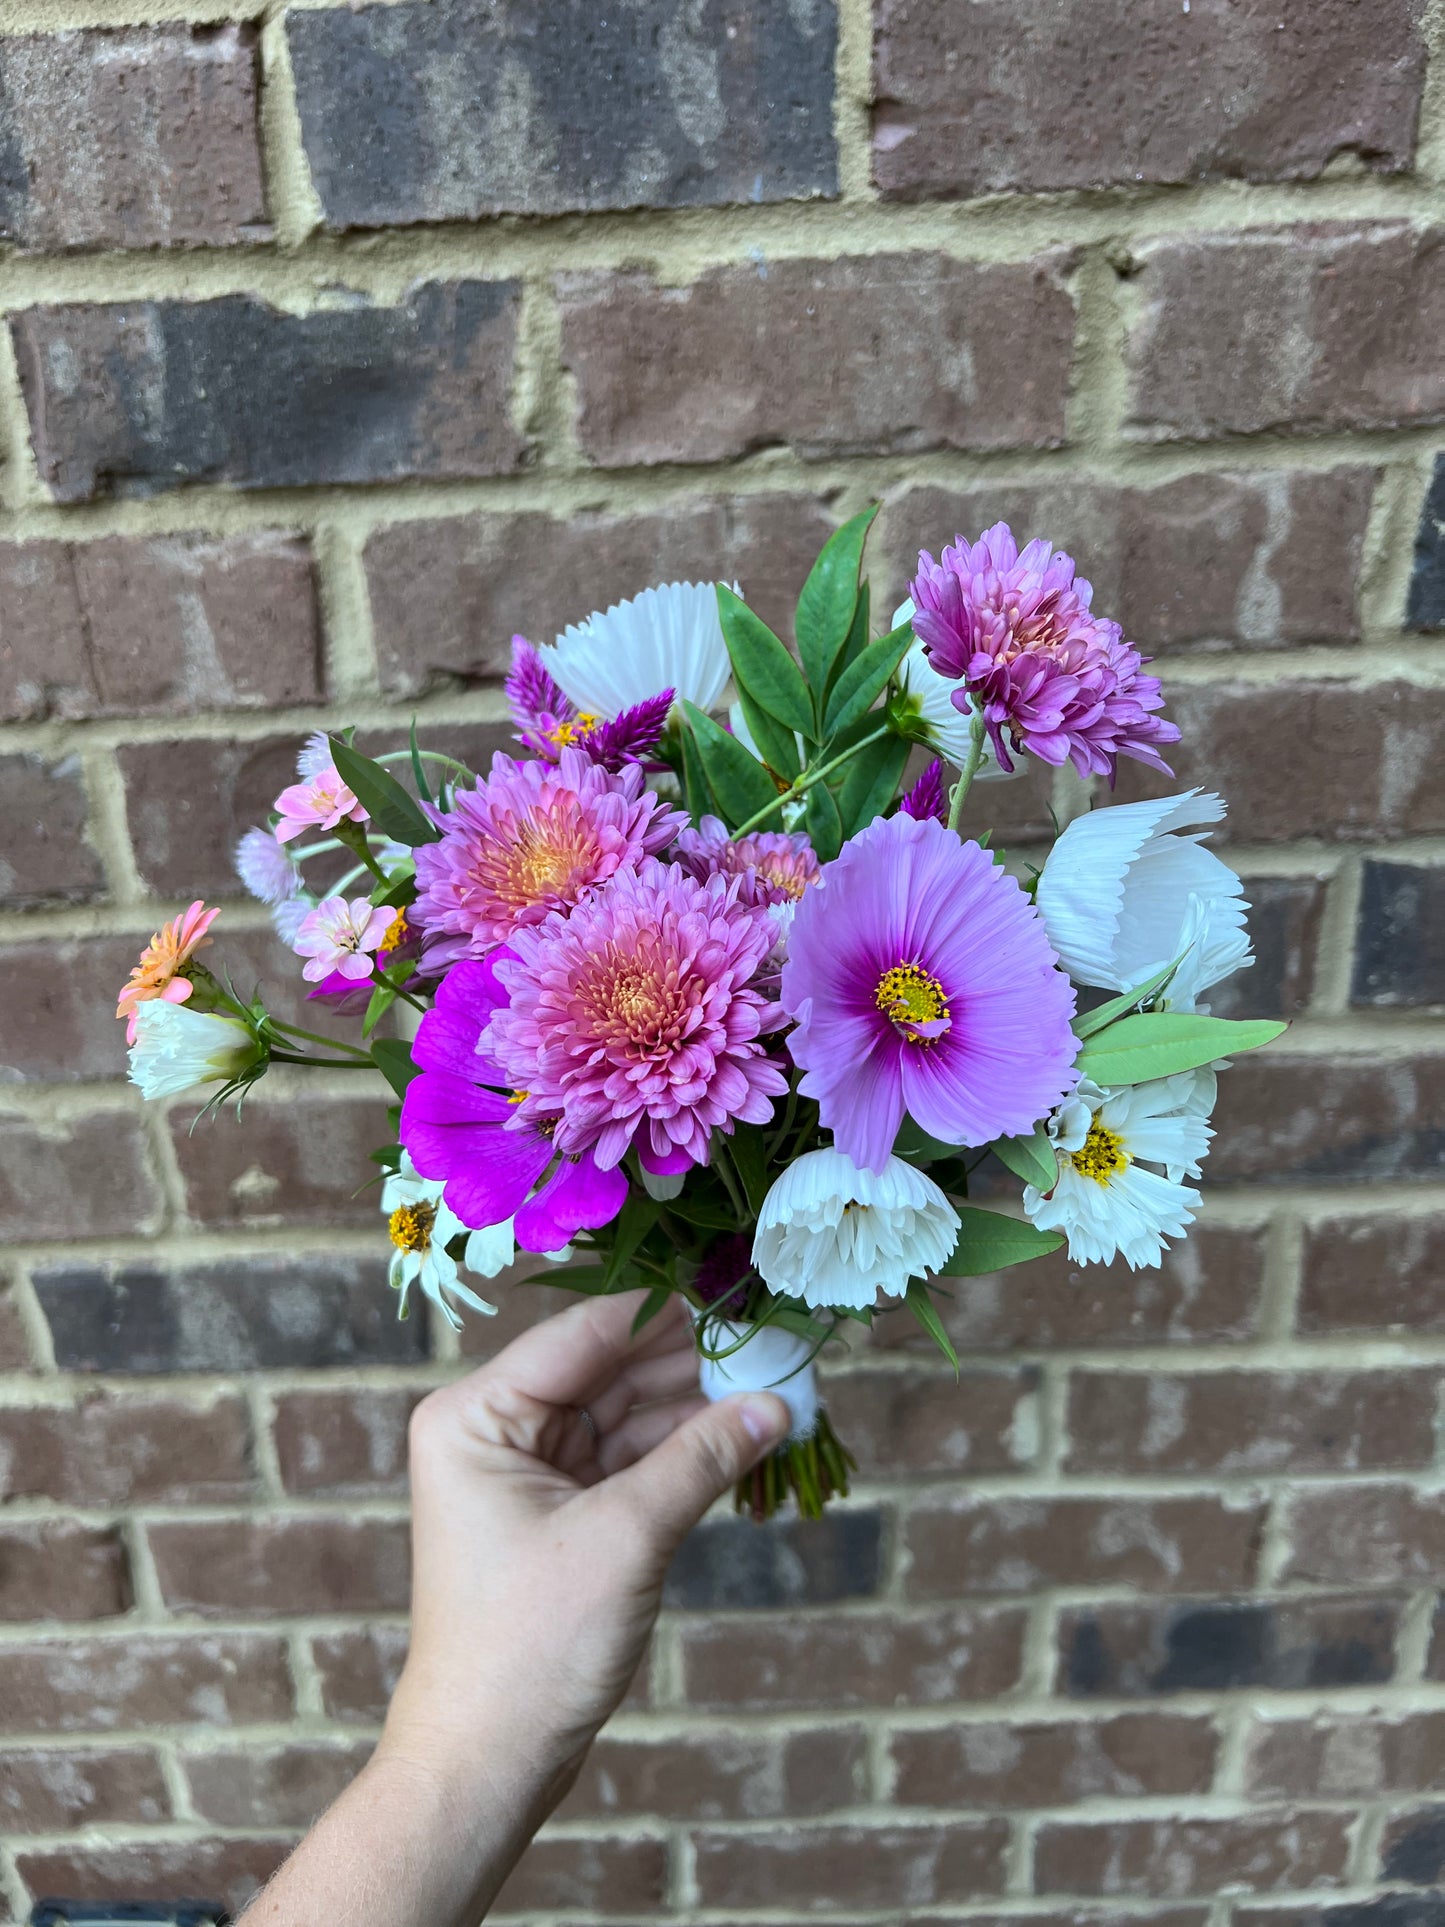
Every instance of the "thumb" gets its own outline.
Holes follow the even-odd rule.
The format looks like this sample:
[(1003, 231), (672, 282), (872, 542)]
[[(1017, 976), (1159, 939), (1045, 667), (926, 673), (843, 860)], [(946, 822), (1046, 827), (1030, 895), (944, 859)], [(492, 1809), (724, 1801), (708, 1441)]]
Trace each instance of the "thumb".
[(711, 1504), (785, 1439), (791, 1427), (791, 1413), (782, 1398), (770, 1393), (738, 1394), (703, 1408), (633, 1466), (609, 1479), (605, 1488), (644, 1521), (656, 1549), (669, 1559), (684, 1536), (702, 1517)]

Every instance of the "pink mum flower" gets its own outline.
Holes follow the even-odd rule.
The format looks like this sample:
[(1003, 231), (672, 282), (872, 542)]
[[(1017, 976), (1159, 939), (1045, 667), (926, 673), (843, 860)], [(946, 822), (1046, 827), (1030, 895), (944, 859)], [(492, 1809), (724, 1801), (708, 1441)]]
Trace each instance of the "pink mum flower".
[(471, 791), (457, 791), (450, 814), (437, 819), (444, 830), (441, 840), (415, 850), (418, 897), (411, 914), (433, 949), (438, 938), (459, 937), (454, 956), (479, 955), (523, 928), (573, 905), (583, 891), (663, 848), (687, 819), (681, 812), (667, 809), (646, 788), (640, 767), (609, 773), (575, 748), (564, 748), (555, 769), (543, 763), (520, 763), (498, 752), (490, 774)]
[(731, 1132), (737, 1122), (764, 1123), (773, 1115), (770, 1099), (787, 1090), (785, 1075), (765, 1054), (764, 1036), (784, 1022), (780, 1007), (767, 1001), (752, 983), (774, 944), (771, 915), (739, 901), (739, 883), (717, 876), (701, 883), (674, 865), (651, 861), (619, 871), (608, 888), (586, 896), (568, 916), (513, 932), (514, 957), (497, 966), (511, 1003), (492, 1017), (485, 1041), (513, 1089), (523, 1093), (520, 1116), (556, 1119), (555, 1144), (566, 1153), (592, 1151), (600, 1169), (614, 1168), (634, 1144), (647, 1169), (674, 1173), (707, 1161), (712, 1131)]
[(1019, 885), (976, 844), (962, 842), (936, 820), (900, 815), (876, 821), (849, 842), (797, 908), (781, 982), (782, 1006), (797, 1022), (788, 1047), (838, 1149), (864, 1169), (883, 1171), (905, 1111), (926, 1131), (948, 1144), (972, 1146), (1031, 1130), (1073, 1086), (1077, 1044), (1070, 1026), (1075, 993), (1056, 963), (1039, 915)]
[(678, 835), (675, 854), (686, 870), (701, 881), (716, 873), (744, 879), (739, 900), (751, 904), (795, 903), (820, 874), (820, 865), (807, 836), (802, 833), (756, 832), (738, 839), (731, 838), (723, 822), (714, 816), (704, 816), (697, 829), (685, 829)]
[(308, 982), (321, 983), (333, 974), (353, 982), (372, 976), (373, 954), (381, 948), (397, 914), (392, 908), (374, 907), (365, 896), (348, 902), (339, 896), (325, 899), (302, 920), (292, 946), (297, 954), (309, 959), (301, 973)]
[(1164, 704), (1159, 680), (1142, 671), (1143, 657), (1125, 638), (1118, 624), (1091, 614), (1092, 586), (1076, 574), (1072, 558), (1037, 539), (1020, 551), (1008, 526), (999, 522), (971, 545), (961, 537), (936, 561), (924, 551), (910, 593), (916, 608), (912, 624), (937, 672), (966, 686), (953, 692), (954, 705), (967, 714), (971, 693), (980, 705), (1001, 767), (1012, 771), (1009, 748), (1024, 749), (1056, 767), (1069, 758), (1081, 775), (1102, 774), (1112, 780), (1121, 753), (1170, 774), (1156, 746), (1179, 740), (1178, 728), (1154, 713)]
[(274, 833), (278, 842), (285, 843), (310, 830), (332, 831), (344, 820), (365, 822), (369, 815), (332, 765), (327, 764), (308, 780), (287, 787), (277, 798), (274, 806), (280, 817)]
[(212, 942), (207, 933), (220, 908), (206, 908), (202, 899), (196, 901), (179, 917), (165, 924), (150, 940), (119, 996), (116, 1015), (127, 1022), (127, 1044), (136, 1042), (136, 1013), (138, 1004), (159, 998), (174, 1004), (184, 1003), (193, 995), (193, 983), (177, 974), (198, 949)]

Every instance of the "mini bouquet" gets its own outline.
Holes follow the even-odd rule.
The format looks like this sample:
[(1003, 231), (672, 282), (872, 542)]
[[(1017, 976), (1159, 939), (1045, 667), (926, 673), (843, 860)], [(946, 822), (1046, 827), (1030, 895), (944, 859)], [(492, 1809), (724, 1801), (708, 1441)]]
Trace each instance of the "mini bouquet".
[[(1096, 809), (1067, 824), (1040, 868), (1018, 876), (964, 815), (1033, 758), (1113, 782), (1120, 755), (1168, 774), (1161, 686), (1065, 555), (1000, 526), (921, 558), (909, 599), (877, 638), (859, 568), (872, 510), (835, 532), (802, 587), (792, 650), (725, 584), (654, 586), (538, 647), (516, 636), (506, 692), (521, 750), (477, 774), (419, 744), (371, 759), (345, 733), (311, 738), (268, 826), (248, 832), (236, 852), (241, 879), (272, 911), (320, 1007), (354, 1024), (354, 1042), (299, 1029), (199, 960), (218, 912), (197, 902), (153, 939), (121, 995), (134, 1081), (153, 1099), (211, 1082), (238, 1098), (275, 1062), (378, 1071), (392, 1095), (377, 1159), (401, 1312), (417, 1288), (449, 1322), (495, 1309), (472, 1287), (530, 1253), (568, 1268), (536, 1275), (586, 1294), (646, 1288), (639, 1325), (678, 1293), (691, 1309), (706, 1394), (773, 1388), (793, 1412), (791, 1438), (738, 1489), (738, 1506), (766, 1518), (792, 1494), (807, 1517), (848, 1486), (851, 1461), (820, 1400), (813, 1363), (834, 1334), (900, 1299), (956, 1366), (939, 1302), (962, 1280), (1044, 1256), (1067, 1242), (1072, 1261), (1153, 1266), (1193, 1220), (1221, 1060), (1277, 1037), (1282, 1023), (1221, 1021), (1201, 999), (1250, 958), (1240, 881), (1202, 841), (1224, 805), (1205, 791)], [(971, 1179), (987, 1159), (989, 1209), (969, 1201)]]

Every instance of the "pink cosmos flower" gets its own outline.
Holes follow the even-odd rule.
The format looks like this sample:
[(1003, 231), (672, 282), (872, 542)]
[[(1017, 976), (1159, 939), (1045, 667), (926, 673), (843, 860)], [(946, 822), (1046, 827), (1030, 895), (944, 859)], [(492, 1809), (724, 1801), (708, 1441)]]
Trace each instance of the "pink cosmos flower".
[(520, 1116), (556, 1118), (554, 1138), (560, 1151), (593, 1152), (600, 1168), (613, 1168), (634, 1144), (646, 1168), (671, 1174), (707, 1160), (711, 1132), (768, 1120), (787, 1078), (765, 1055), (764, 1035), (782, 1025), (784, 1015), (752, 985), (775, 941), (772, 915), (739, 901), (739, 882), (718, 876), (701, 883), (679, 868), (650, 860), (617, 872), (608, 888), (588, 895), (569, 914), (512, 934), (514, 957), (497, 966), (511, 1003), (494, 1014), (485, 1040), (513, 1089), (522, 1093)]
[(961, 537), (936, 561), (924, 551), (910, 593), (915, 606), (913, 626), (937, 672), (965, 685), (953, 694), (954, 705), (967, 714), (970, 693), (979, 703), (1001, 767), (1012, 771), (1009, 748), (1024, 749), (1056, 767), (1069, 758), (1081, 775), (1113, 776), (1121, 753), (1170, 774), (1156, 746), (1179, 740), (1178, 728), (1154, 713), (1164, 703), (1159, 680), (1142, 672), (1143, 659), (1116, 624), (1091, 614), (1092, 586), (1076, 575), (1072, 558), (1037, 539), (1020, 551), (1008, 526), (999, 522), (971, 545)]
[(277, 798), (274, 806), (280, 817), (274, 833), (278, 842), (285, 843), (310, 830), (332, 831), (344, 820), (363, 822), (368, 820), (368, 812), (342, 780), (333, 765), (328, 764), (308, 780), (289, 786)]
[(1073, 1086), (1077, 1044), (1069, 1025), (1075, 997), (1048, 944), (1041, 918), (1019, 885), (976, 844), (962, 842), (937, 821), (901, 814), (876, 821), (849, 842), (797, 908), (781, 984), (782, 1005), (797, 1022), (788, 1047), (838, 1149), (864, 1169), (883, 1171), (905, 1111), (928, 1133), (949, 1144), (972, 1146), (1031, 1130)]
[(473, 790), (456, 792), (451, 812), (436, 819), (444, 831), (440, 841), (416, 849), (417, 900), (411, 913), (432, 952), (441, 938), (459, 939), (447, 947), (453, 957), (482, 954), (517, 931), (573, 904), (584, 890), (664, 847), (687, 819), (645, 790), (643, 771), (634, 765), (614, 774), (589, 761), (580, 750), (562, 748), (557, 766), (518, 762), (498, 752), (489, 775)]
[(334, 974), (353, 983), (372, 976), (373, 954), (380, 949), (397, 915), (393, 909), (372, 906), (368, 898), (361, 897), (349, 902), (339, 896), (325, 899), (302, 920), (292, 946), (298, 955), (308, 958), (301, 975), (308, 981), (319, 984)]
[(675, 853), (684, 868), (701, 881), (714, 874), (743, 878), (738, 900), (751, 904), (795, 903), (820, 874), (820, 866), (807, 836), (803, 833), (755, 832), (734, 841), (719, 818), (705, 815), (696, 829), (685, 829), (678, 835)]
[(900, 812), (920, 820), (930, 818), (945, 822), (947, 814), (947, 801), (944, 787), (941, 761), (935, 758), (925, 769), (899, 803)]
[(152, 936), (119, 996), (116, 1015), (127, 1022), (127, 1044), (136, 1043), (136, 1010), (140, 1003), (158, 998), (177, 1005), (188, 1001), (193, 993), (193, 983), (177, 974), (196, 951), (212, 942), (207, 933), (219, 913), (219, 908), (206, 908), (202, 899), (194, 901), (180, 917), (166, 924)]
[(580, 748), (589, 759), (614, 772), (654, 751), (663, 730), (675, 693), (669, 688), (609, 719), (581, 710), (568, 698), (544, 665), (539, 651), (522, 635), (514, 635), (512, 665), (504, 685), (520, 742), (543, 760), (556, 764), (564, 747)]

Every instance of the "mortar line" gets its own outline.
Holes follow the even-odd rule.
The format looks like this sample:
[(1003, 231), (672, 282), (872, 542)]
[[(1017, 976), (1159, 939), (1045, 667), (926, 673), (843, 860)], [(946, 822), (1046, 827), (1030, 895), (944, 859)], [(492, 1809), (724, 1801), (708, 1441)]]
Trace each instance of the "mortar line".
[(306, 155), (285, 23), (287, 0), (266, 0), (259, 17), (259, 128), (267, 204), (275, 226), (275, 239), (281, 250), (296, 252), (323, 220), (323, 206), (311, 177)]
[(877, 203), (880, 199), (872, 180), (873, 25), (871, 0), (836, 0), (837, 42), (834, 72), (834, 100), (833, 123), (837, 150), (839, 199), (844, 205)]

